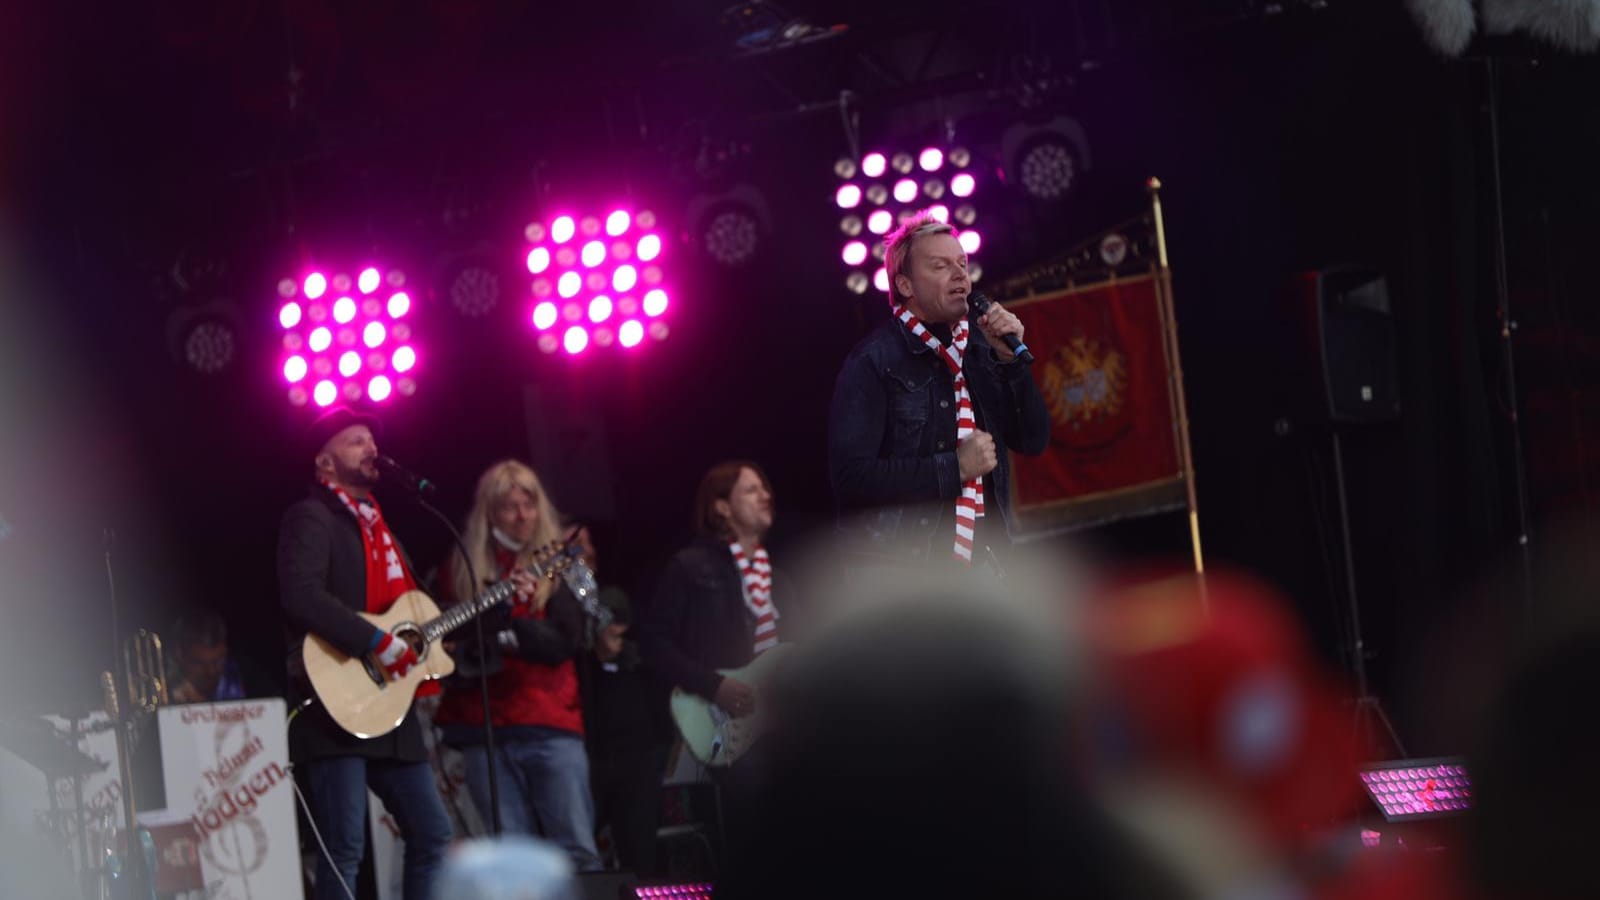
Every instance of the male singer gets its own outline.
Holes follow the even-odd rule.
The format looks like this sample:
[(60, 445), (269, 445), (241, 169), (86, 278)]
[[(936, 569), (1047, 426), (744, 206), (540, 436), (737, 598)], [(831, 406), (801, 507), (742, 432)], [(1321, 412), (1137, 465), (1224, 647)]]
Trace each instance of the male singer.
[[(412, 647), (359, 617), (356, 612), (380, 613), (416, 584), (410, 566), (371, 492), (379, 480), (375, 417), (337, 406), (317, 419), (309, 428), (303, 451), (312, 462), (315, 481), (308, 495), (287, 509), (280, 528), (277, 563), (280, 599), (290, 631), (292, 702), (308, 695), (299, 655), (304, 634), (315, 633), (351, 657), (368, 656), (392, 680), (419, 661)], [(397, 729), (379, 737), (363, 738), (344, 732), (318, 703), (299, 714), (290, 727), (291, 756), (308, 790), (311, 816), (327, 849), (316, 865), (315, 898), (325, 900), (355, 896), (357, 871), (364, 851), (369, 786), (398, 822), (405, 844), (403, 898), (425, 900), (433, 896), (432, 883), (453, 833), (429, 763), (414, 705)]]
[(923, 212), (885, 238), (892, 318), (867, 336), (849, 354), (838, 377), (830, 411), (829, 461), (841, 528), (856, 552), (899, 556), (921, 561), (949, 559), (960, 565), (995, 561), (1009, 545), (1009, 450), (1035, 456), (1045, 450), (1051, 429), (1047, 408), (1027, 366), (1005, 342), (1008, 335), (1021, 341), (1025, 330), (1017, 316), (995, 304), (979, 315), (968, 307), (971, 290), (967, 258), (954, 228)]

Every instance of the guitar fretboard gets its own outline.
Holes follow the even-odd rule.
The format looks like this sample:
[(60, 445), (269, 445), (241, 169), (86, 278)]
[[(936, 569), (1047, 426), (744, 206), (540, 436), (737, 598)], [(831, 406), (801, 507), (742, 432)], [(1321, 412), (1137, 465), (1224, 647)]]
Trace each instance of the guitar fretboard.
[[(515, 583), (508, 578), (492, 586), (468, 603), (456, 604), (437, 617), (424, 623), (420, 627), (427, 641), (432, 642), (465, 624), (485, 611), (510, 598), (517, 590)], [(525, 569), (537, 579), (542, 579), (548, 573), (536, 564)]]

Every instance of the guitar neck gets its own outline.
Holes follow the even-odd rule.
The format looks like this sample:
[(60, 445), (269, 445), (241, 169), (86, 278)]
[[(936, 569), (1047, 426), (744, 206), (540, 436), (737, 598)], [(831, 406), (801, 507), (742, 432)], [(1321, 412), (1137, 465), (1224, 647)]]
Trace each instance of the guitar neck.
[[(515, 583), (508, 578), (493, 585), (469, 602), (454, 605), (436, 617), (420, 626), (426, 640), (431, 643), (513, 596), (517, 590)], [(535, 564), (522, 569), (539, 580), (550, 574), (541, 565)]]

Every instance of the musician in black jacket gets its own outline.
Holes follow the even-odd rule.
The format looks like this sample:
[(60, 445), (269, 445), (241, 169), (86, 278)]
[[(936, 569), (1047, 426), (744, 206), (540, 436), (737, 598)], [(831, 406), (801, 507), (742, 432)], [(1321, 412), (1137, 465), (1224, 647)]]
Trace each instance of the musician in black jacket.
[[(646, 663), (670, 685), (706, 698), (735, 719), (752, 714), (760, 700), (754, 687), (736, 678), (720, 675), (718, 669), (740, 669), (777, 642), (782, 613), (792, 604), (789, 582), (774, 573), (762, 542), (773, 524), (773, 496), (768, 478), (756, 463), (736, 460), (717, 464), (703, 478), (697, 491), (695, 515), (696, 538), (670, 560), (660, 578), (653, 599), (640, 624), (640, 648)], [(726, 836), (736, 845), (742, 822), (749, 817), (748, 802), (754, 797), (763, 774), (758, 760), (747, 757), (728, 769), (713, 770), (722, 794)]]
[[(311, 632), (351, 657), (369, 656), (390, 679), (399, 677), (418, 660), (412, 648), (358, 616), (357, 612), (379, 613), (415, 584), (408, 559), (385, 523), (372, 491), (378, 481), (375, 417), (337, 407), (318, 418), (308, 431), (305, 452), (314, 458), (315, 485), (308, 496), (289, 507), (282, 520), (277, 555), (279, 590), (289, 632), (291, 701), (297, 705), (310, 696), (300, 651), (304, 635)], [(399, 825), (405, 844), (403, 891), (406, 900), (426, 900), (453, 832), (426, 755), (414, 707), (395, 730), (375, 738), (359, 738), (345, 731), (316, 703), (297, 715), (290, 727), (291, 756), (307, 789), (312, 817), (328, 850), (317, 863), (315, 898), (343, 898), (353, 891), (365, 841), (368, 787), (378, 795)]]

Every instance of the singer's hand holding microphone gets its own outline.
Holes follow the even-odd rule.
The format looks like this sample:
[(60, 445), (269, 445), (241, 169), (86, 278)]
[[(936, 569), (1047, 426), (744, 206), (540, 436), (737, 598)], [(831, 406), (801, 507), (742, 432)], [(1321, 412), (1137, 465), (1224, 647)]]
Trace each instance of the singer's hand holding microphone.
[(969, 307), (979, 314), (978, 325), (990, 342), (998, 358), (1003, 362), (1010, 362), (1014, 359), (1020, 359), (1026, 364), (1033, 364), (1034, 356), (1023, 341), (1024, 327), (1016, 315), (995, 304), (982, 292), (975, 292), (968, 297)]

